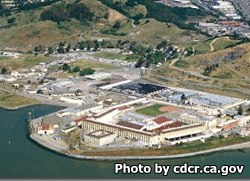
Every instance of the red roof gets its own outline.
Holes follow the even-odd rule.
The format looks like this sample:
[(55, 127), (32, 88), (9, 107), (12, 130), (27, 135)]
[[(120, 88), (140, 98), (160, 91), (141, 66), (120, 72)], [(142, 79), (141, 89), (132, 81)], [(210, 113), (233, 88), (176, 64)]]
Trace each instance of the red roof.
[(116, 108), (121, 111), (124, 110), (128, 109), (130, 107), (126, 106), (123, 106)]
[(113, 108), (101, 114), (96, 116), (97, 115), (93, 116), (96, 118), (100, 118), (116, 110), (117, 109)]
[(88, 118), (87, 114), (86, 116), (84, 116), (76, 120), (74, 120), (75, 123), (79, 123), (84, 121), (88, 119)]
[(147, 132), (149, 133), (139, 131), (137, 130), (128, 129), (128, 128), (122, 126), (122, 128), (117, 126), (120, 126), (118, 125), (112, 125), (104, 123), (92, 121), (88, 119), (85, 121), (88, 122), (98, 125), (102, 125), (110, 127), (116, 128), (120, 130), (127, 130), (133, 132), (142, 134), (147, 135), (152, 135), (152, 132)]
[(42, 124), (42, 125), (41, 129), (44, 130), (52, 130), (53, 129), (53, 125), (49, 124)]
[(142, 128), (143, 126), (135, 124), (130, 122), (124, 121), (120, 121), (116, 124), (118, 125), (130, 128), (137, 129), (138, 129), (138, 130)]
[(164, 130), (171, 129), (172, 128), (176, 128), (181, 126), (184, 124), (181, 122), (178, 121), (174, 122), (170, 124), (162, 126), (161, 127), (154, 130), (151, 131), (162, 132)]
[(171, 121), (171, 119), (169, 119), (163, 116), (162, 116), (160, 117), (159, 117), (153, 120), (155, 123), (160, 124)]

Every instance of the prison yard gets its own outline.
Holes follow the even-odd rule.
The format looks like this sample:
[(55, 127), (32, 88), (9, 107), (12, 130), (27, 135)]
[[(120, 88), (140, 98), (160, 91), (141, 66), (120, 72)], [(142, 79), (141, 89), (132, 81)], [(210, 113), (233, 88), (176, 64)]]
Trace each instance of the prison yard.
[(138, 109), (135, 111), (141, 114), (147, 115), (150, 116), (156, 116), (166, 113), (168, 113), (179, 110), (180, 108), (173, 106), (168, 106), (161, 104), (155, 104), (144, 108)]
[(150, 116), (156, 116), (164, 113), (164, 111), (162, 111), (162, 108), (166, 107), (164, 105), (156, 104), (154, 105), (140, 109), (136, 110), (136, 112)]

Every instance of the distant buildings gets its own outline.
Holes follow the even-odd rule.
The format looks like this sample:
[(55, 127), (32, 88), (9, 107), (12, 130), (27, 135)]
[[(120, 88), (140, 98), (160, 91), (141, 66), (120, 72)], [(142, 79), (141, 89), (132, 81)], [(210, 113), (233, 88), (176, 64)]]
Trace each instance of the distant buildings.
[(231, 2), (227, 1), (220, 0), (216, 0), (215, 3), (216, 4), (211, 7), (222, 12), (227, 18), (235, 20), (240, 20), (241, 18), (241, 17), (237, 12), (234, 6)]
[(1, 0), (2, 5), (8, 8), (13, 8), (18, 6), (21, 5), (36, 3), (48, 1), (49, 0)]

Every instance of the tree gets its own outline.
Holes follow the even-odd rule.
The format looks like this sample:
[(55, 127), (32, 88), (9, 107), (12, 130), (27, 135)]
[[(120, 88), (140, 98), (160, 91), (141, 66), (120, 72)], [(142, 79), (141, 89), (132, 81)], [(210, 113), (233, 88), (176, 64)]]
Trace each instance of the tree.
[(12, 24), (17, 20), (15, 19), (17, 18), (13, 17), (7, 20), (8, 24)]
[(62, 70), (67, 71), (71, 68), (70, 67), (67, 63), (64, 63), (62, 67)]
[(52, 54), (54, 52), (53, 47), (49, 46), (48, 49), (48, 54)]
[(242, 106), (239, 106), (238, 111), (238, 115), (243, 115), (243, 110)]
[(8, 73), (8, 69), (5, 67), (4, 66), (1, 70), (1, 74), (7, 74)]
[(66, 48), (65, 50), (67, 53), (70, 52), (71, 46), (71, 44), (69, 43)]
[(219, 135), (219, 139), (224, 139), (224, 136), (223, 135)]
[(75, 72), (79, 72), (81, 70), (79, 66), (75, 66), (77, 67), (74, 67), (72, 71)]
[(41, 45), (37, 46), (34, 48), (35, 53), (36, 52), (44, 52), (45, 51), (45, 47)]
[(100, 46), (99, 42), (95, 40), (94, 43), (94, 51), (98, 51), (100, 47)]
[(37, 92), (37, 94), (44, 94), (44, 93), (40, 88)]
[(184, 93), (181, 95), (181, 102), (187, 101), (185, 100), (187, 99)]
[(80, 42), (78, 42), (78, 47), (80, 50), (84, 50), (85, 46), (84, 47), (84, 42), (82, 41)]
[(112, 27), (116, 32), (119, 28), (120, 30), (121, 24), (121, 22), (120, 21), (116, 21), (114, 25)]
[(57, 50), (58, 53), (65, 53), (64, 45), (65, 43), (64, 42), (60, 42), (59, 44), (59, 48)]
[(79, 72), (80, 77), (81, 76), (90, 75), (95, 73), (95, 70), (90, 68), (87, 68), (82, 70)]

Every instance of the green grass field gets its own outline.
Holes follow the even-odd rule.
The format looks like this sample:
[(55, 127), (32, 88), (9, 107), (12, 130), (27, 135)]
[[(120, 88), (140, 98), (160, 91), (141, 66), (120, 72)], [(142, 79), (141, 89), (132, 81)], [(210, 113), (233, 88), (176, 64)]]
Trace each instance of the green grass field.
[(183, 68), (187, 68), (189, 65), (187, 61), (183, 60), (178, 60), (174, 65), (177, 67)]
[(210, 52), (210, 44), (212, 41), (213, 40), (209, 40), (201, 43), (199, 43), (196, 45), (194, 47), (196, 54), (200, 54)]
[(142, 114), (150, 116), (156, 116), (164, 113), (159, 110), (160, 108), (165, 106), (166, 105), (158, 104), (154, 104), (154, 105), (140, 109), (136, 110), (136, 112)]
[(81, 69), (88, 68), (96, 69), (105, 70), (115, 69), (118, 68), (117, 66), (109, 64), (98, 62), (93, 61), (79, 60), (80, 61), (76, 61), (71, 64), (71, 66), (79, 66)]
[[(241, 42), (240, 40), (231, 39), (230, 37), (220, 37), (215, 39), (217, 40), (212, 44), (215, 52), (216, 51), (222, 50), (229, 47), (234, 46), (235, 46)], [(202, 43), (198, 43), (198, 44), (194, 46), (194, 48), (196, 52), (196, 54), (199, 54), (211, 52), (211, 46), (210, 46), (213, 40), (216, 40), (214, 39), (210, 40), (209, 40)]]
[(238, 45), (236, 44), (240, 43), (240, 40), (237, 40), (231, 39), (228, 37), (221, 37), (219, 38), (215, 41), (213, 45), (214, 47), (214, 51), (216, 51), (224, 49), (231, 46)]

